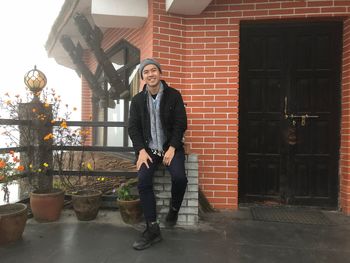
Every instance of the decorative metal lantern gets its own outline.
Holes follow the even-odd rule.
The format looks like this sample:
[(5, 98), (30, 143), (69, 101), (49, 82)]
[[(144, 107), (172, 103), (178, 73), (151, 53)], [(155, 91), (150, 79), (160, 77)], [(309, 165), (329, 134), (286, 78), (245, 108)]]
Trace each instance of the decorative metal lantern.
[(34, 101), (39, 101), (39, 97), (41, 92), (46, 85), (47, 84), (47, 80), (45, 74), (41, 71), (36, 68), (36, 66), (33, 67), (35, 68), (31, 70), (26, 73), (24, 77), (24, 83), (33, 94), (34, 95), (33, 100)]

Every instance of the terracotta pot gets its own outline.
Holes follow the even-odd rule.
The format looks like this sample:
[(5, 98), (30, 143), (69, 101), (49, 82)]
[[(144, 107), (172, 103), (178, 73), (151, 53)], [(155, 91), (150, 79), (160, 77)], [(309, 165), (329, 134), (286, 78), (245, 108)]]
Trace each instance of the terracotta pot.
[(31, 192), (30, 197), (30, 204), (33, 215), (36, 221), (41, 222), (48, 222), (57, 221), (59, 218), (64, 205), (64, 192), (60, 189), (54, 189), (48, 192), (45, 192), (38, 190)]
[(139, 223), (142, 219), (142, 210), (140, 202), (140, 199), (133, 200), (127, 201), (118, 199), (117, 201), (118, 207), (120, 211), (121, 216), (124, 222), (128, 224), (134, 224)]
[(72, 202), (75, 213), (78, 219), (79, 220), (83, 221), (87, 221), (92, 220), (96, 218), (100, 207), (101, 205), (101, 200), (102, 192), (98, 190), (82, 190), (72, 195)]
[(21, 239), (26, 224), (27, 216), (27, 205), (19, 203), (13, 204), (0, 205), (0, 245), (6, 245), (14, 242)]

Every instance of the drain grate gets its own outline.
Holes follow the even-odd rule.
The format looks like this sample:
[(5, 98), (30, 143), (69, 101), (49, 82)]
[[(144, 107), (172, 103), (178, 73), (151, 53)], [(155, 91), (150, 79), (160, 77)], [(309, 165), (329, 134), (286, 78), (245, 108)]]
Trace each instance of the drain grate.
[(305, 224), (316, 225), (333, 225), (329, 218), (328, 218), (320, 211), (315, 211), (306, 209), (298, 208), (294, 208), (258, 207), (252, 207), (250, 209), (252, 216), (254, 220), (263, 221), (277, 222), (288, 223)]

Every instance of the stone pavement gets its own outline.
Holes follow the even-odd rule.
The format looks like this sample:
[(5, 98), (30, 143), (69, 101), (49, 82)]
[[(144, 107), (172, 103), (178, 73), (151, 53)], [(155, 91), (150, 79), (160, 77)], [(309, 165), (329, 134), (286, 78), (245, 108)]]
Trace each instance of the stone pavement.
[(117, 211), (101, 210), (96, 220), (89, 222), (78, 222), (71, 210), (65, 210), (63, 215), (59, 221), (54, 223), (36, 223), (32, 218), (28, 221), (22, 240), (12, 245), (0, 248), (0, 263), (79, 263), (144, 262), (161, 263), (198, 262), (202, 263), (211, 262), (242, 262), (277, 263), (330, 262), (350, 262), (350, 218), (336, 212), (324, 212), (335, 224), (330, 226), (281, 223), (257, 221), (252, 220), (248, 208), (242, 208), (235, 212), (220, 212), (205, 214), (200, 221), (198, 227), (177, 227), (173, 229), (162, 229), (163, 241), (144, 251), (135, 251), (132, 247), (133, 241), (138, 238), (141, 225), (133, 226), (124, 225), (121, 220)]

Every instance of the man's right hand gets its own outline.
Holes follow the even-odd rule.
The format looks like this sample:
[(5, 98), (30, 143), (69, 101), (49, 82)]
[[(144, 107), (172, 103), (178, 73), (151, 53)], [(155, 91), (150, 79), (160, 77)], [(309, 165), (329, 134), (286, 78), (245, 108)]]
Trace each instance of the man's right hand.
[(152, 164), (153, 162), (152, 158), (148, 155), (148, 154), (145, 149), (141, 149), (139, 152), (138, 161), (137, 159), (136, 167), (137, 165), (137, 170), (139, 170), (142, 164), (145, 164), (147, 168), (149, 168), (148, 159)]

